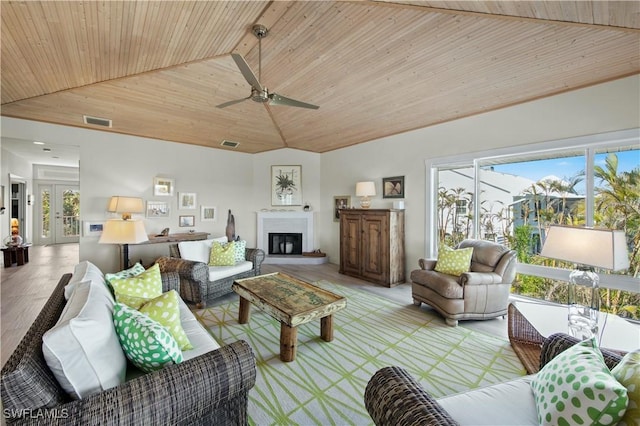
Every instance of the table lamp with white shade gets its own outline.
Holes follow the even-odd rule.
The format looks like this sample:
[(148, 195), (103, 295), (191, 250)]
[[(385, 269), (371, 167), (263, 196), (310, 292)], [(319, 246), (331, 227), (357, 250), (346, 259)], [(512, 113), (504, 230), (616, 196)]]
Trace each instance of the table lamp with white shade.
[(99, 241), (100, 244), (117, 244), (122, 245), (123, 257), (122, 268), (126, 270), (129, 266), (129, 257), (128, 244), (138, 244), (149, 240), (145, 230), (143, 221), (137, 220), (130, 220), (112, 219), (106, 221)]
[[(625, 233), (623, 231), (598, 228), (559, 226), (550, 226), (540, 255), (546, 257), (574, 263), (577, 267), (569, 274), (569, 295), (568, 300), (569, 310), (568, 317), (570, 334), (580, 339), (586, 339), (598, 335), (598, 313), (600, 309), (599, 278), (593, 267), (615, 271), (629, 268), (628, 252)], [(586, 298), (582, 297), (578, 286), (589, 287)]]
[(143, 200), (138, 197), (112, 196), (106, 211), (110, 212), (122, 214), (122, 219), (113, 219), (106, 222), (99, 241), (100, 244), (117, 244), (122, 245), (123, 259), (122, 268), (127, 269), (129, 265), (128, 245), (149, 241), (142, 221), (131, 219), (133, 213), (140, 213), (144, 212), (144, 207)]
[(112, 196), (109, 202), (107, 209), (108, 212), (117, 213), (121, 213), (123, 220), (131, 219), (132, 213), (144, 213), (144, 206), (142, 198), (136, 197)]
[(361, 197), (360, 206), (364, 209), (368, 209), (371, 204), (370, 196), (376, 196), (375, 183), (371, 181), (366, 181), (364, 182), (358, 182), (356, 185), (356, 196)]

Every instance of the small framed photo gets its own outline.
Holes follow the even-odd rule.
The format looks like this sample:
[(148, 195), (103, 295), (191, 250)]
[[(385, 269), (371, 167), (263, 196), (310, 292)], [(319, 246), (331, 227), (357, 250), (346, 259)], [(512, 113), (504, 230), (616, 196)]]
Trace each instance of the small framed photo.
[(180, 215), (179, 218), (179, 227), (191, 227), (195, 226), (195, 216), (193, 215)]
[(395, 176), (395, 177), (382, 178), (383, 194), (383, 198), (405, 198), (405, 193), (404, 176)]
[(175, 183), (174, 179), (167, 178), (161, 177), (154, 177), (154, 196), (174, 196), (174, 189)]
[(340, 221), (340, 210), (347, 209), (351, 208), (351, 196), (345, 195), (339, 196), (334, 196), (334, 221)]
[(184, 210), (196, 209), (196, 193), (184, 193), (180, 192), (178, 197), (179, 199), (179, 209), (186, 209)]
[(213, 222), (217, 221), (217, 207), (211, 206), (201, 206), (201, 221), (213, 221)]
[(165, 218), (170, 216), (170, 210), (169, 203), (161, 201), (147, 201), (146, 214), (146, 218)]
[(104, 227), (105, 221), (84, 221), (84, 237), (97, 237), (101, 236)]

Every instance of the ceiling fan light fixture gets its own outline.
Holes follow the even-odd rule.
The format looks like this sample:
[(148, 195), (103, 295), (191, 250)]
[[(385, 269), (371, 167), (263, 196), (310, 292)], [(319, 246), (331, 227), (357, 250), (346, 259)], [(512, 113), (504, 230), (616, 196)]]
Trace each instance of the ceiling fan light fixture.
[(251, 99), (256, 102), (260, 103), (264, 103), (268, 101), (269, 101), (269, 96), (267, 88), (263, 88), (263, 90), (261, 91), (255, 88), (252, 88)]

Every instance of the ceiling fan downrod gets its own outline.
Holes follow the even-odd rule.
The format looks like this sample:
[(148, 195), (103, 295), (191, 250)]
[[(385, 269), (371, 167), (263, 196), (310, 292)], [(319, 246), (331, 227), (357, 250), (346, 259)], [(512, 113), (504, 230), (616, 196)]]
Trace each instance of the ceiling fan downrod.
[(268, 35), (268, 30), (265, 26), (260, 24), (257, 24), (253, 26), (252, 30), (254, 35), (258, 38), (259, 42), (259, 59), (258, 80), (262, 81), (261, 80), (261, 43), (262, 39)]

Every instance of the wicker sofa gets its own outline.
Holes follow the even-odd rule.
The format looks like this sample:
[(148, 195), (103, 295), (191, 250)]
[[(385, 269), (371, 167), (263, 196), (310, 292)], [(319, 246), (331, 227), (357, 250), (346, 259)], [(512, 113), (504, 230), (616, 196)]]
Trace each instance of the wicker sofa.
[[(197, 308), (203, 308), (218, 298), (232, 292), (231, 287), (234, 280), (259, 275), (265, 256), (264, 250), (253, 248), (245, 248), (245, 262), (241, 262), (233, 267), (216, 267), (208, 265), (208, 251), (213, 241), (226, 242), (226, 236), (205, 240), (183, 242), (169, 246), (170, 256), (164, 256), (156, 260), (162, 272), (178, 272), (180, 277), (181, 296), (183, 300), (195, 304)], [(189, 248), (190, 254), (182, 257), (180, 247), (184, 249)], [(194, 246), (198, 255), (192, 255)], [(240, 263), (246, 263), (245, 268)]]
[[(529, 400), (534, 398), (529, 385), (532, 375), (495, 385), (489, 386), (442, 398), (436, 399), (423, 389), (418, 382), (403, 369), (393, 366), (383, 368), (377, 371), (367, 384), (364, 397), (366, 407), (375, 424), (379, 426), (426, 425), (443, 426), (465, 424), (485, 425), (514, 424), (538, 424), (533, 403)], [(551, 336), (543, 342), (540, 358), (541, 368), (561, 352), (576, 344), (578, 340), (565, 334), (558, 333)], [(605, 362), (611, 370), (622, 358), (619, 354), (602, 350)]]
[[(43, 335), (56, 324), (67, 303), (64, 293), (72, 274), (64, 274), (42, 310), (27, 333), (1, 370), (0, 386), (4, 418), (7, 424), (45, 424), (68, 425), (89, 424), (112, 425), (136, 424), (207, 425), (232, 425), (247, 424), (247, 407), (249, 390), (254, 386), (256, 377), (255, 358), (251, 348), (245, 341), (239, 341), (198, 355), (179, 364), (166, 366), (160, 370), (147, 374), (140, 372), (119, 385), (95, 393), (81, 399), (72, 399), (62, 388), (49, 368), (43, 353)], [(162, 274), (163, 291), (179, 290), (179, 278), (177, 273)]]

